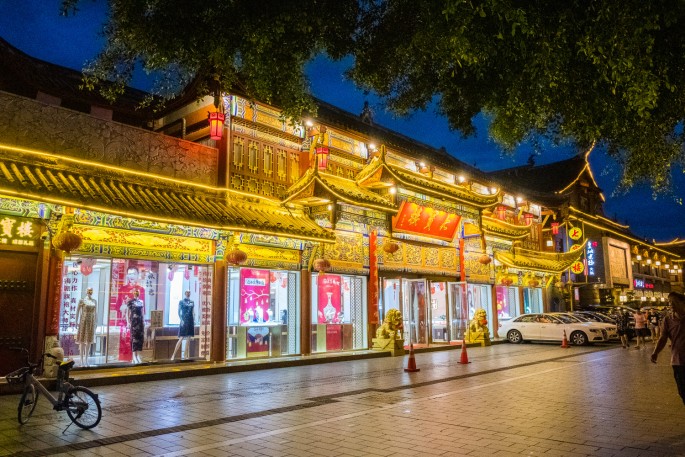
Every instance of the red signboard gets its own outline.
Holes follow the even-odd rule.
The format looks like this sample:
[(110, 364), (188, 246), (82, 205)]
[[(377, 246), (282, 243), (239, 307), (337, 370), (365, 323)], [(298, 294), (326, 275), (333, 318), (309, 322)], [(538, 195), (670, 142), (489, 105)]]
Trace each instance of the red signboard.
[(399, 232), (409, 233), (431, 237), (446, 241), (453, 241), (459, 224), (460, 218), (457, 214), (447, 212), (405, 201), (403, 201), (397, 215), (393, 217), (393, 230)]
[(268, 270), (249, 269), (245, 268), (240, 270), (240, 325), (247, 325), (262, 324), (268, 321), (268, 314), (270, 294), (270, 278)]
[(318, 293), (318, 323), (323, 324), (335, 324), (342, 323), (344, 318), (341, 307), (341, 276), (328, 274), (322, 275), (320, 274), (317, 279)]

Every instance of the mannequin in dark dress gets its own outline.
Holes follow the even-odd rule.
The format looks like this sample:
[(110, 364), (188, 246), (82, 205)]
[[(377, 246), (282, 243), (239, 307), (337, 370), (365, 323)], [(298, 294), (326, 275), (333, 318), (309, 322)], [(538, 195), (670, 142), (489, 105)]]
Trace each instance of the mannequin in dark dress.
[(185, 291), (185, 298), (180, 301), (178, 307), (178, 312), (180, 320), (179, 329), (179, 338), (172, 356), (171, 360), (175, 359), (176, 355), (181, 348), (184, 340), (186, 340), (185, 349), (184, 347), (182, 358), (188, 359), (189, 355), (190, 342), (194, 336), (194, 331), (195, 327), (194, 320), (194, 310), (195, 306), (194, 301), (190, 299), (191, 292), (188, 290)]
[(133, 363), (142, 363), (141, 353), (143, 348), (144, 338), (144, 316), (143, 312), (144, 308), (144, 304), (140, 298), (140, 293), (137, 289), (133, 289), (133, 298), (127, 302), (127, 322), (129, 326), (131, 335), (131, 346)]

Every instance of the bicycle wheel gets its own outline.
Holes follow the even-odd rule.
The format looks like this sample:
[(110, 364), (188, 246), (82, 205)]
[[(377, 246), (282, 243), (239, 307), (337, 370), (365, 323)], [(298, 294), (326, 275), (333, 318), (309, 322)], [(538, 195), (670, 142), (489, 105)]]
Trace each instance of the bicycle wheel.
[(71, 389), (66, 395), (65, 400), (66, 412), (74, 424), (83, 429), (90, 429), (98, 425), (101, 419), (102, 414), (101, 407), (98, 396), (88, 389), (80, 386)]
[(22, 425), (26, 424), (29, 420), (33, 413), (36, 407), (37, 401), (37, 395), (35, 387), (33, 384), (27, 384), (24, 389), (18, 407), (18, 422)]

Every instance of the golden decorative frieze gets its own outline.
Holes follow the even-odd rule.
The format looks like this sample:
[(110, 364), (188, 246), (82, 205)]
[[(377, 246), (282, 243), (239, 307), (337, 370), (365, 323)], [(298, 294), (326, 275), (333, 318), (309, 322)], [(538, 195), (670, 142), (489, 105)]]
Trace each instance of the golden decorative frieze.
[(584, 252), (585, 243), (578, 249), (562, 253), (546, 252), (526, 250), (514, 247), (511, 251), (496, 251), (494, 255), (496, 260), (508, 267), (524, 269), (534, 271), (539, 271), (553, 273), (559, 273), (570, 268), (572, 264), (580, 259)]
[(486, 216), (482, 216), (482, 228), (485, 233), (489, 235), (495, 235), (503, 237), (518, 239), (526, 238), (530, 235), (531, 229), (531, 225), (519, 225), (513, 224), (494, 218)]

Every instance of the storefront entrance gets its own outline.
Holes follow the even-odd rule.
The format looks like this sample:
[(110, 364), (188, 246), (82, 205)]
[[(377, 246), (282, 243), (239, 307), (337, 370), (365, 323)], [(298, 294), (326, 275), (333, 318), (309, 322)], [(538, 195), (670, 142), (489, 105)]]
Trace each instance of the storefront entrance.
[(439, 281), (429, 281), (425, 279), (382, 278), (382, 301), (380, 309), (381, 319), (391, 309), (398, 309), (402, 314), (404, 322), (404, 344), (416, 344), (447, 343), (451, 341), (461, 340), (468, 322), (468, 315), (466, 303), (466, 283)]

